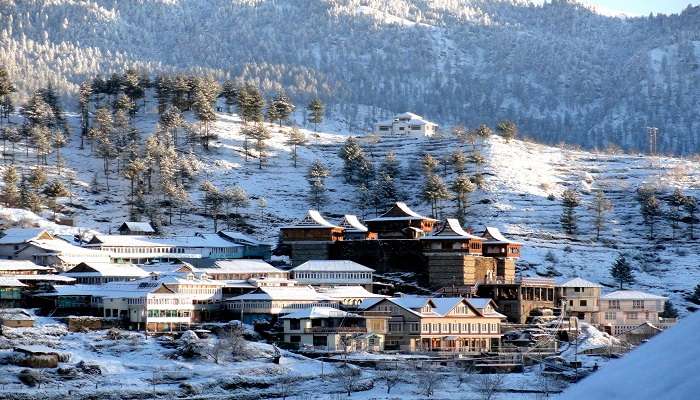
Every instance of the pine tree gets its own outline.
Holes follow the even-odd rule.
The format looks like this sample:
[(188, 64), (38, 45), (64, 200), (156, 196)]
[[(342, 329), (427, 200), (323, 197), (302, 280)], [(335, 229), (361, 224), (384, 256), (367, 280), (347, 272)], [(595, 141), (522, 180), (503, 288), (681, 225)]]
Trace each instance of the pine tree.
[(518, 129), (515, 123), (509, 120), (505, 120), (498, 123), (497, 127), (497, 131), (508, 143), (517, 136)]
[(230, 114), (233, 106), (238, 105), (238, 96), (240, 89), (234, 81), (230, 80), (226, 80), (222, 86), (222, 90), (220, 96), (224, 98), (224, 101), (226, 105), (226, 112)]
[(99, 194), (101, 191), (101, 187), (98, 179), (98, 175), (97, 172), (95, 172), (91, 181), (89, 190), (91, 194)]
[(7, 104), (12, 105), (10, 97), (12, 93), (16, 92), (16, 89), (11, 79), (7, 70), (4, 66), (0, 66), (0, 100), (3, 106), (3, 112), (0, 116), (0, 121), (1, 123), (3, 115), (7, 119), (9, 119), (9, 107), (7, 107)]
[(669, 214), (669, 219), (671, 220), (672, 234), (672, 239), (676, 239), (676, 231), (678, 227), (678, 223), (681, 218), (681, 211), (686, 201), (686, 197), (680, 189), (676, 188), (671, 196), (668, 201), (670, 207)]
[(434, 174), (439, 164), (439, 161), (431, 155), (426, 153), (423, 157), (421, 161), (425, 177), (428, 177)]
[(53, 180), (44, 188), (43, 193), (48, 199), (50, 208), (53, 212), (54, 219), (56, 218), (57, 208), (57, 198), (67, 196), (69, 192), (65, 187), (61, 181), (57, 180)]
[(607, 220), (606, 216), (608, 212), (612, 210), (612, 203), (606, 198), (604, 192), (601, 190), (597, 190), (593, 202), (590, 208), (594, 215), (594, 225), (596, 229), (596, 240), (597, 242), (600, 238), (601, 231), (604, 229)]
[(319, 160), (315, 160), (311, 165), (307, 174), (307, 180), (310, 186), (309, 190), (308, 199), (310, 205), (317, 210), (321, 210), (322, 206), (327, 202), (327, 199), (325, 183), (325, 179), (329, 176), (330, 172), (326, 166)]
[(449, 193), (446, 186), (441, 178), (435, 174), (431, 174), (426, 177), (422, 192), (422, 198), (426, 203), (431, 204), (432, 216), (437, 218), (440, 201), (445, 200), (449, 198)]
[(199, 189), (204, 193), (203, 201), (204, 209), (205, 209), (204, 213), (213, 219), (214, 227), (214, 232), (218, 232), (218, 219), (224, 199), (220, 191), (208, 180), (203, 182)]
[(238, 214), (240, 208), (248, 207), (249, 203), (249, 196), (245, 189), (238, 185), (237, 185), (227, 190), (225, 194), (230, 205), (234, 207), (234, 212)]
[(575, 235), (577, 231), (577, 217), (575, 212), (575, 208), (580, 205), (580, 199), (576, 191), (572, 189), (566, 189), (562, 195), (562, 203), (563, 211), (560, 219), (564, 232), (570, 235)]
[[(400, 193), (396, 186), (394, 178), (387, 174), (380, 173), (374, 188), (376, 198), (377, 208), (386, 209), (392, 204), (400, 200)], [(359, 188), (367, 188), (366, 184), (361, 184)], [(363, 197), (365, 193), (358, 192), (358, 196)]]
[(87, 80), (80, 85), (79, 92), (79, 101), (81, 120), (81, 140), (80, 149), (84, 149), (84, 138), (87, 136), (90, 126), (89, 107), (93, 89), (91, 81)]
[(240, 92), (238, 96), (238, 100), (239, 114), (244, 122), (261, 122), (263, 119), (263, 112), (265, 105), (264, 99), (259, 89), (254, 84), (246, 84)]
[(20, 192), (18, 184), (19, 182), (19, 178), (16, 167), (13, 165), (7, 167), (3, 173), (3, 179), (4, 185), (2, 195), (5, 206), (9, 208), (14, 208), (18, 206), (20, 198)]
[(20, 184), (20, 193), (19, 206), (24, 209), (37, 213), (41, 211), (42, 203), (41, 199), (36, 192), (36, 190), (33, 190), (29, 181), (25, 179), (23, 179)]
[(255, 149), (258, 154), (259, 164), (259, 169), (262, 169), (265, 162), (267, 158), (267, 154), (266, 150), (267, 148), (266, 141), (272, 137), (271, 133), (269, 131), (261, 121), (255, 127), (252, 132), (252, 137), (255, 141)]
[(678, 311), (670, 300), (667, 300), (664, 304), (664, 308), (662, 313), (658, 314), (662, 318), (678, 318)]
[(470, 162), (474, 164), (475, 175), (480, 175), (480, 168), (484, 163), (485, 165), (485, 158), (480, 152), (475, 150), (472, 154), (469, 159)]
[(631, 284), (635, 282), (631, 266), (623, 254), (619, 254), (612, 266), (610, 270), (611, 277), (616, 281), (619, 285), (620, 290), (622, 290), (625, 284)]
[(293, 127), (289, 135), (289, 137), (286, 143), (292, 146), (292, 153), (291, 157), (293, 161), (294, 168), (298, 167), (297, 166), (297, 162), (298, 158), (297, 150), (298, 146), (304, 146), (306, 143), (306, 137), (303, 132), (300, 131), (297, 127)]
[(287, 120), (294, 110), (295, 108), (288, 96), (283, 92), (278, 92), (271, 102), (270, 108), (275, 109), (274, 114), (279, 123), (280, 128), (283, 121)]
[(318, 131), (318, 125), (323, 122), (324, 110), (325, 108), (323, 103), (317, 97), (308, 104), (307, 109), (309, 113), (309, 122), (314, 123), (314, 131)]
[(202, 140), (202, 144), (205, 150), (209, 150), (209, 143), (215, 136), (210, 130), (210, 126), (212, 122), (216, 121), (216, 115), (214, 109), (214, 104), (219, 93), (220, 88), (217, 82), (209, 78), (203, 78), (196, 80), (193, 90), (193, 101), (192, 106), (197, 118), (203, 126)]
[(456, 173), (461, 174), (465, 172), (465, 166), (467, 159), (464, 153), (460, 150), (454, 150), (450, 155), (450, 163), (453, 167)]
[(696, 221), (697, 223), (697, 218), (698, 206), (696, 198), (692, 196), (687, 196), (684, 203), (684, 208), (687, 214), (687, 222), (689, 230), (689, 236), (691, 240), (695, 240), (694, 233), (694, 228)]
[(475, 190), (475, 185), (471, 181), (468, 176), (464, 175), (458, 175), (452, 184), (451, 187), (452, 192), (455, 194), (455, 199), (457, 203), (457, 208), (460, 215), (463, 215), (465, 210), (467, 206), (468, 196), (471, 193)]
[(475, 135), (479, 138), (482, 144), (493, 134), (492, 130), (486, 125), (485, 124), (481, 124), (475, 131)]
[(662, 211), (661, 209), (661, 205), (656, 196), (652, 194), (644, 199), (642, 201), (641, 207), (641, 211), (644, 221), (649, 227), (649, 237), (652, 241), (655, 237), (655, 232), (654, 228), (661, 216)]
[[(274, 123), (275, 122), (279, 119), (279, 114), (278, 116), (277, 110), (272, 103), (268, 103), (268, 105), (266, 111), (266, 118), (270, 123)], [(281, 127), (281, 122), (280, 125)]]
[(389, 176), (394, 180), (399, 179), (401, 175), (401, 166), (400, 161), (396, 158), (396, 154), (392, 151), (389, 151), (382, 162), (379, 167), (379, 175), (385, 175)]
[(365, 163), (365, 158), (363, 150), (356, 139), (352, 136), (347, 138), (344, 144), (339, 150), (338, 155), (344, 162), (343, 171), (343, 176), (346, 183), (352, 184), (358, 182), (358, 176), (360, 173), (360, 168), (364, 161)]
[(696, 285), (693, 291), (688, 298), (689, 301), (695, 304), (700, 305), (700, 284)]
[(260, 224), (262, 225), (264, 222), (264, 211), (267, 207), (268, 206), (267, 201), (264, 197), (259, 197), (257, 201), (257, 205), (260, 211)]

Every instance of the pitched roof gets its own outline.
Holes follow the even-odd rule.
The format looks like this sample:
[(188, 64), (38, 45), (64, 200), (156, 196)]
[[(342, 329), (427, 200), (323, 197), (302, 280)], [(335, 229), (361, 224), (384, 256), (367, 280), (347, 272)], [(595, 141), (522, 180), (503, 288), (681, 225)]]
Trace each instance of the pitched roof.
[(605, 295), (601, 296), (601, 299), (610, 300), (664, 300), (668, 297), (659, 296), (639, 291), (629, 290), (618, 290)]
[(306, 216), (292, 225), (286, 226), (283, 228), (307, 228), (311, 227), (332, 228), (337, 228), (339, 227), (328, 222), (317, 210), (309, 209)]
[[(107, 298), (117, 298), (122, 297), (126, 298), (143, 297), (164, 287), (161, 282), (154, 280), (141, 280), (139, 281), (115, 282), (111, 282), (100, 285), (94, 285), (82, 284), (54, 286), (55, 292), (49, 293), (44, 293), (43, 296), (53, 297), (68, 296), (87, 296)], [(173, 293), (171, 289), (165, 288), (161, 290), (166, 290), (174, 296), (180, 296)]]
[(355, 232), (367, 232), (368, 228), (362, 224), (356, 215), (348, 214), (344, 216), (344, 217), (339, 226), (345, 228), (346, 231)]
[(155, 230), (149, 222), (126, 221), (120, 226), (119, 230), (125, 227), (131, 231), (138, 232), (155, 233)]
[(366, 221), (379, 221), (402, 220), (410, 220), (419, 219), (437, 221), (437, 220), (421, 215), (417, 213), (412, 210), (403, 202), (396, 202), (391, 208), (380, 216)]
[(329, 297), (319, 293), (310, 286), (288, 286), (284, 287), (266, 286), (264, 287), (259, 287), (253, 292), (228, 299), (233, 301), (248, 300), (265, 300), (269, 301), (274, 300), (311, 301), (325, 301), (334, 300)]
[(29, 270), (44, 271), (53, 271), (54, 269), (50, 267), (40, 266), (28, 260), (0, 260), (0, 271), (25, 271)]
[(485, 243), (488, 244), (520, 244), (520, 243), (507, 239), (500, 231), (498, 228), (493, 227), (485, 226), (485, 230), (481, 237), (486, 239)]
[(593, 288), (601, 288), (602, 286), (596, 283), (577, 277), (565, 281), (558, 285), (561, 287), (572, 287)]
[(218, 232), (218, 234), (236, 243), (240, 243), (252, 245), (270, 245), (260, 241), (251, 236), (235, 231), (222, 230)]
[(76, 279), (71, 277), (55, 274), (37, 274), (35, 275), (15, 275), (14, 277), (21, 282), (41, 282), (66, 283), (72, 283), (76, 281)]
[(172, 247), (197, 248), (224, 247), (242, 247), (242, 245), (229, 241), (216, 234), (198, 234), (194, 236), (183, 236), (157, 237), (134, 235), (106, 235), (98, 234), (93, 237), (89, 244), (98, 244), (109, 247), (161, 247), (165, 246)]
[(318, 291), (323, 294), (327, 296), (335, 299), (354, 298), (387, 298), (388, 296), (384, 295), (376, 294), (369, 291), (362, 286), (334, 286), (329, 288), (319, 288)]
[(36, 319), (31, 313), (26, 310), (19, 308), (11, 308), (9, 309), (4, 309), (0, 310), (0, 320), (23, 320), (28, 321), (26, 320), (32, 321)]
[(349, 313), (345, 311), (330, 307), (321, 307), (315, 306), (299, 310), (281, 317), (281, 319), (313, 319), (334, 318), (357, 317), (359, 315)]
[(214, 263), (213, 267), (207, 268), (200, 268), (199, 270), (208, 274), (227, 273), (276, 273), (287, 272), (273, 266), (262, 260), (256, 259), (235, 259), (231, 260), (219, 260)]
[(0, 276), (0, 287), (24, 287), (28, 286), (24, 284), (19, 281), (16, 277), (8, 276)]
[(370, 268), (350, 260), (309, 260), (294, 268), (290, 271), (298, 272), (303, 271), (339, 272), (374, 272), (374, 270)]
[(33, 239), (37, 239), (45, 233), (51, 236), (45, 229), (41, 228), (19, 228), (15, 227), (4, 230), (4, 235), (0, 239), (0, 244), (20, 244), (25, 243)]
[(420, 239), (423, 240), (429, 240), (452, 239), (467, 239), (483, 241), (484, 238), (471, 234), (465, 231), (461, 226), (458, 220), (450, 218), (438, 230), (427, 236)]
[(78, 278), (79, 277), (133, 277), (137, 278), (148, 276), (148, 272), (134, 265), (130, 264), (104, 263), (99, 262), (86, 262), (82, 262), (63, 274), (66, 276)]

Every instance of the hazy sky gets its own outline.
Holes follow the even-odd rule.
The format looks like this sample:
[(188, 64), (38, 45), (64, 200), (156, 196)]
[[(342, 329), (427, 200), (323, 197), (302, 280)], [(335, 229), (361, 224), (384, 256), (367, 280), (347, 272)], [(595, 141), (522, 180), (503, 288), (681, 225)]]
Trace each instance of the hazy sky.
[(655, 13), (678, 13), (685, 9), (689, 4), (696, 5), (700, 4), (700, 1), (688, 0), (584, 0), (587, 2), (599, 6), (603, 10), (610, 12), (621, 12), (632, 16), (643, 15), (647, 15), (652, 12)]

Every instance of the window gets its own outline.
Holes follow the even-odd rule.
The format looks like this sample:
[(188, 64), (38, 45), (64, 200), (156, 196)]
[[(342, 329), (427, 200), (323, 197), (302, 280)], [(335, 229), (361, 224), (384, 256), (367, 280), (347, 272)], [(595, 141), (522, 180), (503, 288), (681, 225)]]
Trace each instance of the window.
[(314, 336), (313, 339), (313, 346), (327, 346), (327, 336)]
[(580, 300), (579, 303), (581, 307), (586, 307), (587, 305), (587, 300)]
[(644, 301), (642, 300), (633, 300), (633, 309), (643, 309), (644, 307)]
[(290, 330), (299, 330), (300, 328), (300, 321), (296, 319), (291, 319), (290, 322)]
[(637, 320), (638, 318), (638, 313), (636, 312), (631, 312), (627, 314), (627, 318), (631, 320)]
[(609, 303), (609, 308), (612, 309), (620, 309), (620, 307), (619, 300), (610, 300)]
[(575, 293), (578, 293), (582, 291), (581, 288), (577, 287), (575, 287), (574, 290)]
[(293, 343), (300, 343), (301, 341), (301, 337), (298, 335), (294, 335), (290, 336), (290, 342)]

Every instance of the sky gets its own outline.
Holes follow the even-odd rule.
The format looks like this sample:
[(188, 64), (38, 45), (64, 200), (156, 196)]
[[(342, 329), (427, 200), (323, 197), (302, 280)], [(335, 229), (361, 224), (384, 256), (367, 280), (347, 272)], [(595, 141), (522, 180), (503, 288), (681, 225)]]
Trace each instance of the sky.
[(688, 0), (586, 0), (587, 3), (598, 6), (600, 10), (607, 14), (618, 14), (623, 13), (632, 16), (646, 16), (652, 13), (665, 13), (663, 14), (679, 13), (690, 4), (695, 5), (699, 5), (700, 1)]

